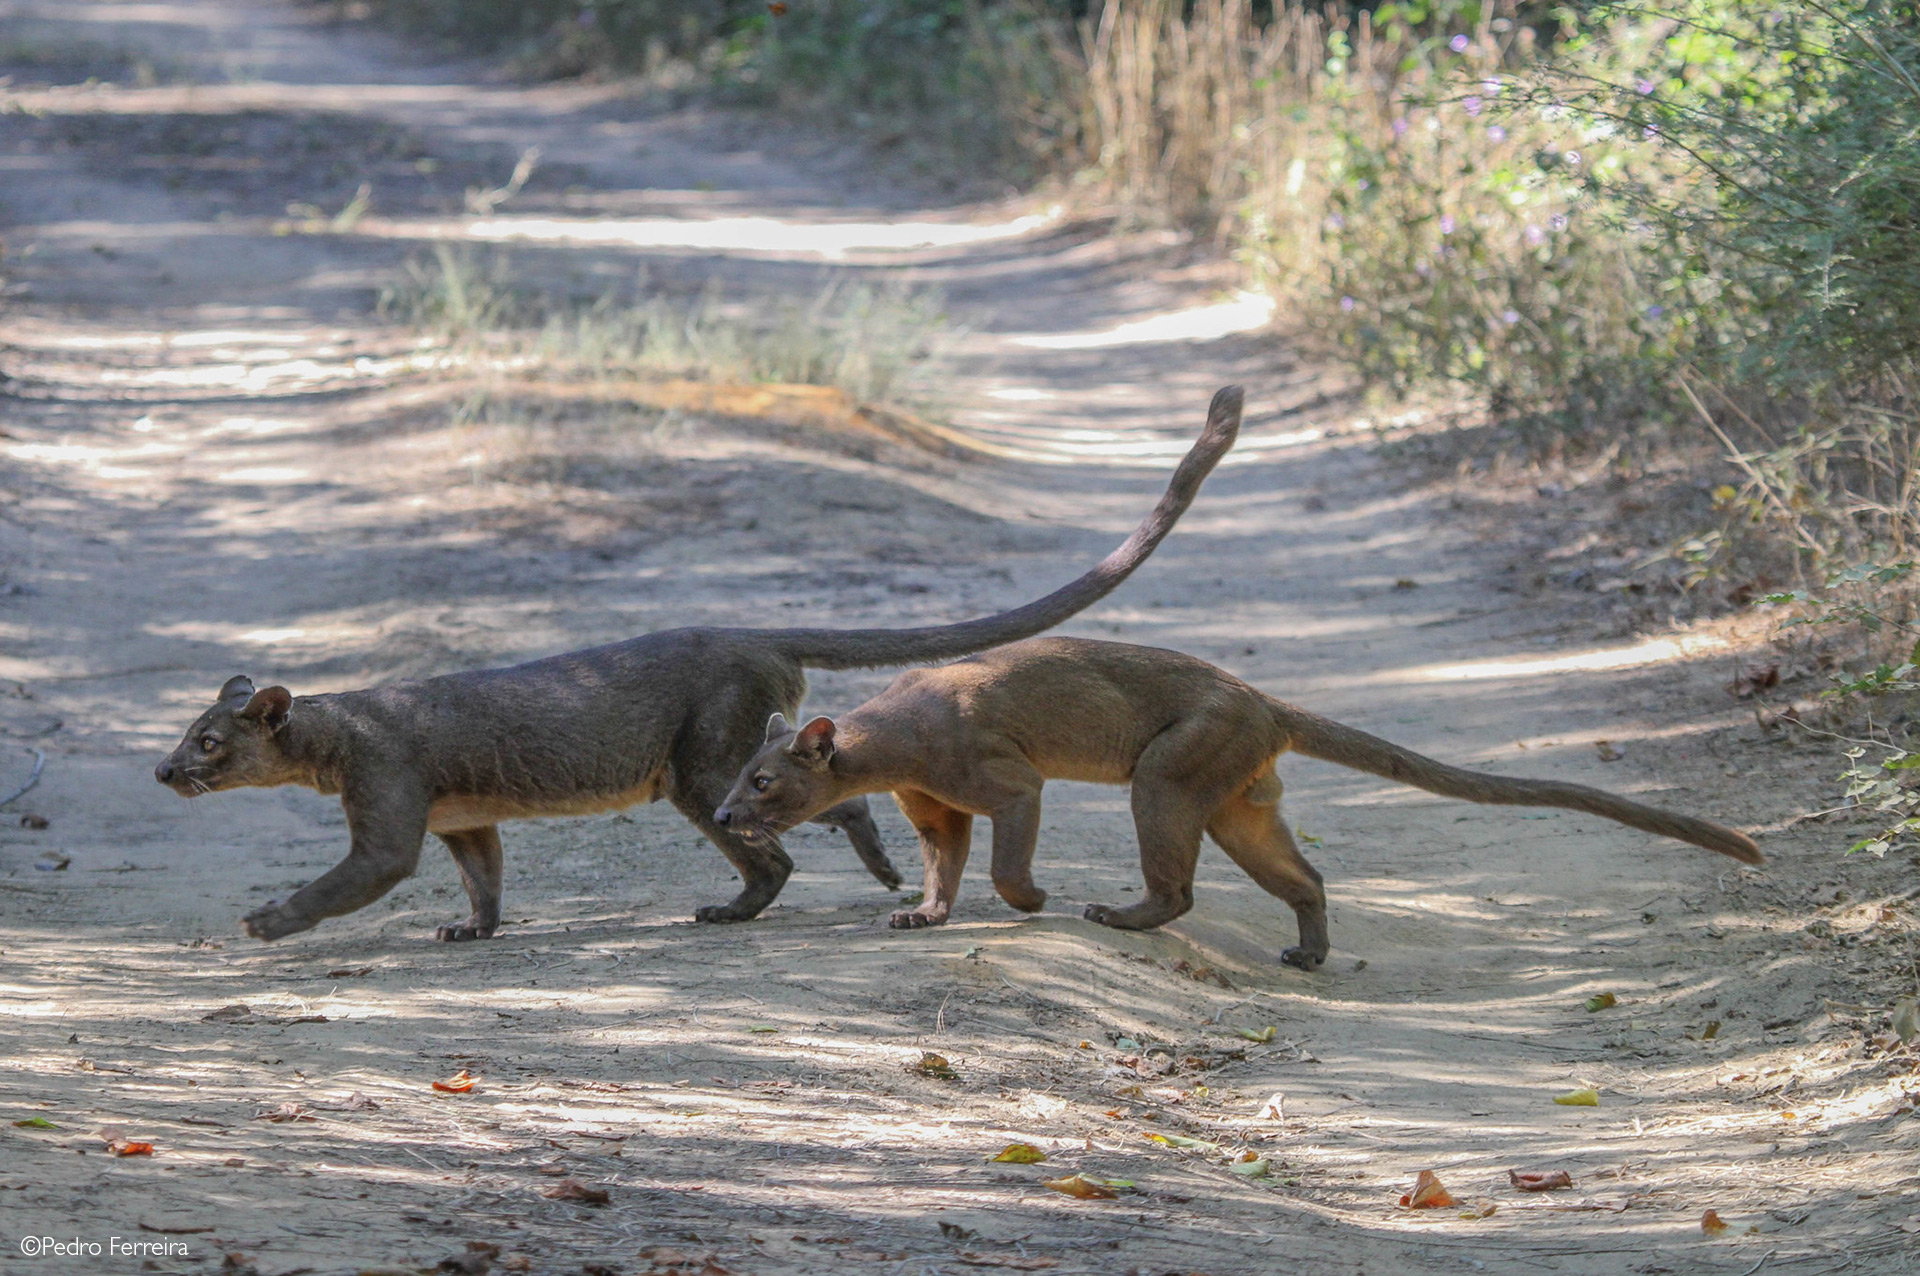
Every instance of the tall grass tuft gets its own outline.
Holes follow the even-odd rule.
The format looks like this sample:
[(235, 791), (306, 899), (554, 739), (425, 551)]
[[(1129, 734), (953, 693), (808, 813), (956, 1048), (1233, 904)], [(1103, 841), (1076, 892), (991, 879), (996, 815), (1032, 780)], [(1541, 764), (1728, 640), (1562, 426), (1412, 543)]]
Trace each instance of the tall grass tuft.
[(807, 299), (752, 305), (730, 302), (715, 288), (689, 299), (650, 295), (627, 301), (608, 294), (585, 306), (559, 302), (517, 284), (504, 255), (482, 259), (470, 250), (438, 244), (430, 255), (407, 263), (399, 278), (380, 294), (379, 312), (395, 321), (424, 331), (456, 351), (469, 366), (534, 371), (565, 378), (678, 377), (733, 383), (790, 383), (839, 387), (859, 402), (925, 406), (932, 402), (948, 333), (941, 297), (935, 292), (830, 277)]

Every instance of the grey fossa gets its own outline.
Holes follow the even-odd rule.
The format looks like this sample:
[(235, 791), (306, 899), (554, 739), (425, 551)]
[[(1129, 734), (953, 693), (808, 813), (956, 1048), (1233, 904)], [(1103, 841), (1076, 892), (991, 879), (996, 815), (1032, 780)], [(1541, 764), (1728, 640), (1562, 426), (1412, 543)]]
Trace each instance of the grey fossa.
[[(714, 843), (738, 871), (743, 888), (732, 902), (697, 910), (701, 921), (727, 922), (751, 919), (777, 897), (793, 864), (774, 837), (746, 839), (715, 821), (712, 812), (759, 743), (770, 713), (797, 713), (808, 668), (847, 669), (948, 659), (1046, 631), (1108, 594), (1155, 550), (1237, 437), (1243, 397), (1239, 386), (1215, 394), (1203, 432), (1177, 468), (1163, 497), (1130, 538), (1088, 573), (1049, 595), (997, 615), (944, 626), (858, 630), (690, 628), (662, 632), (501, 669), (466, 672), (345, 693), (296, 697), (280, 686), (257, 690), (245, 676), (231, 679), (156, 771), (156, 779), (185, 796), (238, 787), (298, 784), (341, 797), (351, 835), (346, 859), (283, 902), (272, 901), (244, 917), (246, 933), (271, 941), (368, 905), (415, 871), (426, 832), (437, 834), (454, 858), (472, 908), (469, 918), (437, 931), (443, 941), (491, 937), (499, 923), (502, 865), (498, 821), (612, 810), (665, 797)], [(846, 830), (870, 872), (891, 887), (899, 883), (862, 798), (824, 806), (811, 817)]]
[(1201, 835), (1208, 834), (1258, 885), (1294, 907), (1300, 940), (1281, 960), (1310, 971), (1325, 961), (1329, 946), (1322, 878), (1298, 851), (1281, 816), (1275, 760), (1288, 749), (1444, 795), (1479, 803), (1561, 807), (1583, 811), (1759, 864), (1763, 858), (1751, 839), (1731, 829), (1577, 784), (1503, 777), (1452, 767), (1272, 698), (1216, 667), (1176, 651), (1056, 636), (1019, 642), (959, 663), (901, 673), (885, 691), (837, 721), (819, 716), (796, 731), (779, 715), (770, 720), (761, 752), (744, 768), (714, 820), (754, 843), (858, 795), (889, 789), (918, 832), (925, 863), (925, 901), (891, 917), (896, 929), (938, 925), (949, 917), (968, 854), (972, 817), (992, 819), (991, 877), (997, 892), (1017, 910), (1038, 911), (1047, 898), (1031, 878), (1044, 783), (1048, 778), (1128, 785), (1147, 892), (1133, 907), (1088, 906), (1086, 918), (1119, 929), (1152, 929), (1189, 911)]

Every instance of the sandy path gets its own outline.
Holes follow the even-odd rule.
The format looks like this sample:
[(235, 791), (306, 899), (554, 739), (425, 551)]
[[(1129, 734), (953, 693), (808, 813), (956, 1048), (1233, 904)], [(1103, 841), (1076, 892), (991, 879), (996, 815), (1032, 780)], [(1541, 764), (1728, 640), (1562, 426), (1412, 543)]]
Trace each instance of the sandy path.
[[(1767, 742), (1720, 689), (1730, 656), (1593, 638), (1552, 596), (1514, 590), (1542, 533), (1486, 535), (1438, 490), (1404, 490), (1366, 452), (1369, 433), (1326, 375), (1255, 339), (1180, 340), (1163, 318), (1220, 304), (1209, 274), (1167, 245), (1015, 220), (1031, 208), (920, 208), (829, 146), (735, 119), (651, 108), (608, 89), (513, 87), (272, 3), (0, 5), (17, 74), (0, 131), (7, 264), (0, 524), (0, 732), (0, 782), (44, 749), (46, 780), (20, 804), (51, 826), (0, 829), (0, 1115), (57, 1128), (0, 1127), (0, 1266), (18, 1271), (142, 1271), (139, 1257), (22, 1257), (23, 1236), (178, 1243), (145, 1271), (429, 1269), (470, 1240), (528, 1256), (533, 1271), (934, 1272), (1913, 1271), (1916, 1147), (1912, 1056), (1886, 1052), (1879, 1010), (1913, 952), (1909, 864), (1839, 864), (1845, 830), (1782, 821), (1821, 804), (1830, 754)], [(430, 848), (418, 877), (369, 910), (268, 948), (237, 937), (237, 916), (317, 874), (344, 849), (338, 807), (306, 792), (248, 792), (182, 803), (150, 779), (151, 764), (227, 675), (242, 670), (309, 692), (519, 658), (682, 623), (934, 622), (1020, 601), (1078, 571), (1137, 519), (1216, 384), (1250, 384), (1248, 441), (1152, 565), (1070, 631), (1182, 647), (1302, 703), (1450, 760), (1637, 791), (1768, 833), (1765, 874), (1578, 816), (1468, 809), (1307, 762), (1283, 768), (1332, 894), (1335, 958), (1314, 977), (1277, 967), (1292, 920), (1210, 849), (1194, 914), (1152, 936), (1104, 932), (1077, 914), (1138, 887), (1123, 793), (1063, 783), (1050, 792), (1040, 869), (1049, 911), (1023, 920), (970, 879), (960, 922), (932, 934), (882, 929), (893, 902), (824, 831), (792, 839), (801, 872), (761, 921), (723, 930), (689, 923), (694, 906), (731, 895), (725, 863), (667, 809), (511, 828), (505, 936), (487, 945), (436, 946), (431, 928), (461, 911), (452, 865)], [(554, 279), (630, 278), (643, 262), (657, 286), (800, 293), (829, 268), (938, 285), (971, 324), (949, 392), (957, 424), (1031, 461), (961, 462), (768, 427), (631, 413), (463, 426), (455, 388), (406, 367), (413, 339), (370, 318), (370, 295), (426, 239), (487, 234)], [(530, 144), (548, 165), (487, 230), (460, 213), (462, 189), (497, 182)], [(346, 235), (275, 234), (289, 200), (335, 210), (372, 179), (375, 209)], [(1492, 1217), (1393, 1206), (1425, 1167)], [(1268, 1157), (1264, 1180), (1142, 1136), (1159, 1131)], [(1037, 1185), (1071, 1171), (1136, 1183), (1114, 1201), (1076, 1202)], [(1573, 1192), (1526, 1198), (1506, 1188), (1508, 1167), (1571, 1170)], [(818, 677), (812, 704), (843, 708), (883, 684), (884, 674)], [(611, 1196), (604, 1208), (541, 1196), (568, 1175)], [(103, 1127), (156, 1143), (152, 1159), (105, 1156)], [(1047, 1149), (1044, 1167), (986, 1162), (1013, 1139)], [(152, 87), (60, 88), (93, 74), (129, 83), (146, 63)], [(458, 1099), (428, 1084), (463, 1067), (482, 1081)], [(1599, 1108), (1556, 1107), (1553, 1094), (1597, 1085)], [(904, 864), (912, 837), (890, 808), (882, 826)], [(950, 1059), (957, 1080), (912, 1071), (926, 1050)], [(292, 1102), (313, 1120), (258, 1119)], [(1702, 1236), (1708, 1206), (1735, 1230)]]

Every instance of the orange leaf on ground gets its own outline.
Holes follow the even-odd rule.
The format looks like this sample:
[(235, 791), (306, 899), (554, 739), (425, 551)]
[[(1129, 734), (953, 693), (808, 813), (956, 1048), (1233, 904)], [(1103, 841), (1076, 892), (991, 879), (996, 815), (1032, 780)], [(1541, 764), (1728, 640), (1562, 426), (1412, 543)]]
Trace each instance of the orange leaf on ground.
[(152, 1155), (155, 1150), (154, 1143), (117, 1138), (109, 1142), (108, 1147), (112, 1154), (119, 1157)]
[(1075, 1174), (1064, 1178), (1043, 1181), (1041, 1186), (1080, 1199), (1115, 1199), (1118, 1195), (1113, 1189)]
[(1564, 1170), (1547, 1172), (1525, 1172), (1509, 1170), (1509, 1178), (1512, 1186), (1520, 1191), (1537, 1192), (1572, 1187), (1571, 1175)]
[(1423, 1170), (1419, 1174), (1413, 1191), (1401, 1197), (1399, 1202), (1402, 1207), (1414, 1209), (1452, 1207), (1458, 1204), (1432, 1171)]
[(541, 1190), (540, 1195), (549, 1199), (578, 1202), (596, 1206), (608, 1204), (610, 1199), (607, 1190), (588, 1187), (573, 1178), (567, 1178), (552, 1186)]
[(1712, 1209), (1707, 1209), (1702, 1217), (1700, 1225), (1702, 1232), (1708, 1235), (1716, 1235), (1726, 1232), (1730, 1226)]
[(466, 1069), (462, 1069), (452, 1077), (445, 1081), (433, 1081), (432, 1090), (450, 1093), (468, 1093), (474, 1088), (475, 1080)]

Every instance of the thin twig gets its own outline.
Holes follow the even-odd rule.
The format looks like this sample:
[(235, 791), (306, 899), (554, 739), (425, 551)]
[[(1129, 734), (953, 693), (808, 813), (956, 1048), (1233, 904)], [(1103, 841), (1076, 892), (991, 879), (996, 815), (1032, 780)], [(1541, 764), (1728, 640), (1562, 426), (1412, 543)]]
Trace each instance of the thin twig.
[(0, 809), (34, 789), (40, 779), (45, 765), (46, 756), (42, 750), (28, 746), (35, 756), (35, 762), (30, 776), (22, 785), (0, 801)]

